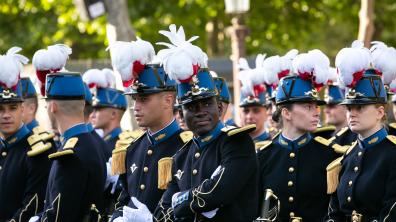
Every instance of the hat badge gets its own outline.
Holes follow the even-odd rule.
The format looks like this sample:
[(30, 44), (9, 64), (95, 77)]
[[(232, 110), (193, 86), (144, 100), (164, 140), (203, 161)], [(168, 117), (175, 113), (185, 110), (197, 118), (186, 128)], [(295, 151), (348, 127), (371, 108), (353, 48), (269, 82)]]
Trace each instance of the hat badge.
[(8, 99), (14, 97), (18, 96), (17, 95), (17, 94), (13, 92), (8, 89), (4, 89), (2, 93), (0, 93), (1, 97), (4, 99)]

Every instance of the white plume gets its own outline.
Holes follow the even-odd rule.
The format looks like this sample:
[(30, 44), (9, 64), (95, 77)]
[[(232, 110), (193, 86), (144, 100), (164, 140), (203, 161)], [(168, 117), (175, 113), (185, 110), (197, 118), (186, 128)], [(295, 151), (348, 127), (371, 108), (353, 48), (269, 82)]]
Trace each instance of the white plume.
[(323, 84), (327, 82), (328, 78), (329, 71), (330, 65), (330, 61), (328, 57), (321, 51), (317, 49), (313, 49), (307, 53), (303, 53), (296, 56), (292, 63), (293, 69), (298, 75), (307, 77), (308, 75), (317, 84)]
[(373, 44), (370, 50), (372, 54), (373, 64), (374, 68), (382, 72), (382, 79), (384, 84), (390, 84), (392, 80), (396, 79), (396, 52), (395, 48), (391, 47), (389, 47), (385, 44), (383, 42), (377, 41), (373, 41), (372, 44)]
[(108, 87), (108, 82), (106, 78), (106, 76), (101, 70), (97, 69), (89, 69), (84, 73), (82, 77), (84, 82), (91, 88), (93, 87), (104, 88)]
[(346, 86), (350, 87), (354, 79), (353, 74), (359, 72), (366, 70), (370, 67), (371, 60), (371, 56), (370, 52), (364, 45), (361, 41), (355, 40), (352, 44), (352, 48), (344, 48), (340, 50), (336, 56), (335, 63), (337, 69), (340, 76), (340, 81)]
[(277, 55), (269, 57), (263, 61), (262, 67), (265, 69), (265, 83), (269, 85), (278, 84), (279, 80), (279, 74), (283, 71), (288, 71), (286, 70), (292, 71), (292, 63), (293, 59), (297, 56), (298, 52), (298, 50), (294, 49), (292, 49), (283, 56), (279, 56)]
[(106, 79), (107, 85), (107, 87), (114, 88), (115, 88), (116, 79), (114, 74), (113, 70), (106, 68), (105, 68), (101, 70)]
[(160, 50), (157, 55), (161, 60), (164, 67), (165, 72), (169, 75), (170, 78), (178, 82), (188, 79), (194, 74), (194, 70), (193, 66), (201, 68), (207, 68), (207, 62), (208, 58), (206, 54), (198, 47), (190, 43), (198, 38), (198, 36), (194, 36), (187, 40), (182, 26), (181, 25), (177, 31), (175, 23), (169, 26), (169, 31), (162, 30), (158, 32), (163, 35), (169, 39), (170, 43), (161, 42), (155, 43), (158, 45), (163, 45), (169, 48)]
[(18, 54), (16, 54), (22, 50), (20, 47), (13, 47), (9, 49), (5, 55), (0, 55), (0, 82), (6, 86), (6, 87), (10, 88), (14, 86), (18, 83), (19, 77), (23, 69), (23, 64), (27, 64), (29, 60), (28, 58), (22, 55)]
[(112, 65), (115, 70), (119, 72), (123, 81), (128, 81), (134, 78), (134, 72), (140, 72), (142, 67), (138, 67), (135, 63), (135, 67), (134, 65), (135, 62), (139, 62), (143, 66), (149, 63), (154, 59), (155, 53), (154, 48), (151, 43), (143, 40), (139, 38), (135, 41), (127, 42), (121, 41), (117, 41), (111, 44), (106, 50), (110, 50), (111, 56)]
[(241, 87), (241, 93), (243, 96), (247, 96), (254, 95), (254, 86), (251, 78), (252, 72), (249, 70), (241, 70), (238, 74), (238, 78), (241, 82), (242, 86)]
[(45, 70), (61, 70), (66, 64), (66, 62), (72, 52), (72, 49), (68, 46), (64, 44), (56, 44), (54, 45), (48, 46), (47, 49), (41, 49), (35, 52), (33, 56), (32, 62), (36, 70), (42, 71)]

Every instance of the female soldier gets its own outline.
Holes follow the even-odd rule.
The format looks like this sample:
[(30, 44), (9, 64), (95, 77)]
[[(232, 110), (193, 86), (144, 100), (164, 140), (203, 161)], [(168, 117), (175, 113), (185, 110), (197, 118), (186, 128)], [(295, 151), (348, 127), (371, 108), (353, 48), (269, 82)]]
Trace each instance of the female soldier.
[[(343, 103), (348, 106), (348, 123), (352, 131), (358, 134), (358, 140), (351, 147), (344, 156), (333, 162), (329, 167), (328, 175), (335, 175), (330, 182), (334, 185), (330, 192), (334, 192), (331, 198), (328, 215), (325, 221), (332, 222), (357, 221), (378, 221), (385, 222), (396, 221), (396, 146), (396, 137), (388, 135), (383, 123), (386, 118), (385, 109), (387, 97), (383, 83), (378, 72), (384, 70), (362, 69), (369, 66), (371, 58), (370, 52), (360, 44), (354, 43), (352, 48), (345, 48), (338, 53), (336, 61), (342, 81), (350, 88)], [(357, 75), (360, 71), (364, 75)], [(340, 178), (338, 183), (338, 172)]]
[(320, 84), (327, 81), (326, 74), (329, 67), (329, 60), (320, 50), (314, 50), (307, 53), (298, 55), (293, 61), (293, 67), (297, 75), (285, 77), (281, 80), (277, 90), (276, 99), (276, 110), (273, 115), (273, 120), (281, 122), (282, 127), (280, 135), (269, 144), (261, 148), (258, 154), (260, 169), (261, 190), (271, 189), (278, 197), (281, 205), (278, 220), (282, 222), (294, 221), (315, 222), (320, 221), (326, 214), (330, 196), (326, 192), (326, 166), (335, 159), (337, 154), (329, 147), (330, 142), (324, 138), (318, 137), (313, 138), (310, 132), (315, 130), (319, 121), (319, 116), (317, 105), (323, 105), (324, 101), (319, 100), (314, 84)]

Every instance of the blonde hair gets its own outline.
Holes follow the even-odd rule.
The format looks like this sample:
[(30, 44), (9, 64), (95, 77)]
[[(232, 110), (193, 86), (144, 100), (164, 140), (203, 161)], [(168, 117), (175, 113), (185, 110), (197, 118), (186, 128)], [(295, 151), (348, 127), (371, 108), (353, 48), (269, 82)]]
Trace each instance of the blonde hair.
[(71, 116), (79, 115), (84, 113), (85, 101), (83, 100), (53, 100), (57, 105), (60, 112), (64, 114), (64, 115)]

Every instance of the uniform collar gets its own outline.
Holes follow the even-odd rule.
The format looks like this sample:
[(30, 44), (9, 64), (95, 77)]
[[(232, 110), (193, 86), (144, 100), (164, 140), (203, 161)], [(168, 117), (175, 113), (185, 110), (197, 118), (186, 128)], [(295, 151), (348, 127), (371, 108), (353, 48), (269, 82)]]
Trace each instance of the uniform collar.
[(151, 143), (151, 144), (155, 145), (164, 141), (170, 137), (176, 132), (180, 130), (180, 128), (178, 124), (174, 118), (171, 123), (170, 123), (165, 127), (157, 132), (153, 133), (152, 134), (149, 130), (147, 134), (149, 140)]
[(360, 138), (358, 139), (359, 143), (360, 146), (365, 149), (368, 149), (379, 143), (384, 139), (386, 138), (388, 134), (385, 128), (381, 128), (381, 129), (377, 131), (377, 132), (370, 136), (362, 140)]
[(122, 129), (120, 127), (116, 127), (118, 128), (115, 128), (104, 137), (104, 140), (107, 141), (114, 138), (118, 137), (119, 134), (122, 133)]
[(214, 140), (221, 134), (221, 130), (224, 126), (224, 124), (220, 121), (219, 121), (215, 128), (211, 131), (205, 135), (203, 136), (198, 137), (194, 137), (194, 140), (200, 149), (204, 148), (207, 145)]
[(255, 141), (253, 142), (258, 142), (267, 140), (269, 139), (269, 135), (265, 130), (263, 133), (253, 139)]
[(290, 150), (297, 149), (304, 146), (308, 143), (309, 143), (312, 138), (311, 134), (310, 133), (306, 133), (298, 138), (298, 139), (292, 141), (283, 136), (282, 132), (279, 137), (278, 142), (280, 145), (281, 146)]
[(18, 142), (23, 138), (30, 133), (30, 130), (23, 124), (18, 131), (11, 136), (6, 139), (5, 138), (5, 143), (9, 146), (7, 147), (11, 147)]
[(79, 123), (81, 124), (77, 124), (66, 130), (61, 136), (60, 140), (62, 145), (69, 139), (74, 136), (78, 135), (79, 134), (86, 133), (88, 132), (87, 125), (84, 123)]
[(39, 126), (39, 124), (37, 120), (35, 119), (34, 118), (31, 122), (26, 124), (26, 126), (31, 132), (35, 127)]
[(88, 123), (86, 124), (88, 132), (90, 132), (94, 131), (94, 128), (91, 123)]

